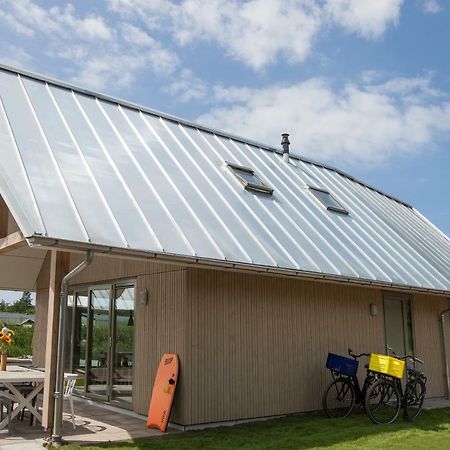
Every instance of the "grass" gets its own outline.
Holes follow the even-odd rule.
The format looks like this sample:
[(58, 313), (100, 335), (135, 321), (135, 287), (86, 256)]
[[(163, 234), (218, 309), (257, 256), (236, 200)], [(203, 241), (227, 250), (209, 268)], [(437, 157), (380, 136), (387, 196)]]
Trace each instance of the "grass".
[(110, 443), (99, 446), (72, 446), (63, 447), (67, 450), (125, 449), (129, 450), (152, 449), (295, 449), (382, 449), (391, 448), (396, 450), (403, 449), (441, 449), (450, 447), (450, 408), (424, 411), (413, 424), (399, 417), (395, 423), (390, 425), (373, 425), (364, 413), (353, 413), (350, 417), (340, 420), (331, 420), (318, 413), (292, 416), (268, 421), (251, 423), (232, 427), (225, 427), (200, 431), (194, 431), (158, 437), (136, 439), (132, 441)]

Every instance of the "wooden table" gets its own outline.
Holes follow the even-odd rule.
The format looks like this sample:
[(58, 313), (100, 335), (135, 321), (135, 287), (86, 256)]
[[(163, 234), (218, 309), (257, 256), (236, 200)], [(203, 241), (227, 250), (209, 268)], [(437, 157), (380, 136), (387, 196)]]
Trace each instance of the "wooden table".
[[(41, 371), (11, 365), (7, 367), (7, 371), (0, 371), (0, 384), (8, 389), (1, 393), (2, 396), (13, 401), (15, 405), (11, 415), (11, 420), (18, 415), (25, 406), (41, 424), (42, 422), (42, 417), (39, 413), (38, 409), (32, 405), (32, 400), (43, 390), (44, 386), (45, 373)], [(25, 397), (14, 385), (21, 383), (31, 383), (35, 384), (34, 388)], [(6, 428), (9, 422), (9, 417), (7, 416), (0, 424), (0, 430)]]

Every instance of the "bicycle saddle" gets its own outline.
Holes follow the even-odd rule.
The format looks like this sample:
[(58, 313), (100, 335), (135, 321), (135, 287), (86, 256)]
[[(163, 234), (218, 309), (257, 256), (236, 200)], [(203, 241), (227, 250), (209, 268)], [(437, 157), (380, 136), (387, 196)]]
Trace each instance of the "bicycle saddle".
[(421, 369), (410, 366), (407, 366), (407, 369), (409, 373), (412, 373), (416, 375), (422, 375), (423, 371)]

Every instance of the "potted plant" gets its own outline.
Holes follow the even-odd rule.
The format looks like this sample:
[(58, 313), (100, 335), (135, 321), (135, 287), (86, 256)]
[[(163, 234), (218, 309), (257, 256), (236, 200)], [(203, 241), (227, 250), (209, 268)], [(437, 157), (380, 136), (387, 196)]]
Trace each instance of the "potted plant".
[(0, 364), (0, 371), (5, 371), (7, 362), (7, 354), (8, 348), (12, 342), (12, 336), (15, 334), (13, 330), (9, 329), (5, 323), (0, 332), (0, 351), (1, 355)]

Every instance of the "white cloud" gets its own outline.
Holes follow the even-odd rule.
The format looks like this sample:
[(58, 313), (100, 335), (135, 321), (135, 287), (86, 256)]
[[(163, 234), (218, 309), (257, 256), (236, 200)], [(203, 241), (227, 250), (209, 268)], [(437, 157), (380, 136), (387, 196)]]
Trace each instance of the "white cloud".
[(176, 79), (167, 85), (164, 89), (164, 91), (181, 102), (187, 102), (195, 100), (202, 100), (208, 95), (208, 87), (205, 82), (194, 75), (193, 72), (188, 69), (182, 69), (177, 75)]
[(325, 28), (331, 25), (337, 25), (368, 39), (379, 38), (389, 25), (397, 23), (403, 0), (376, 0), (372, 1), (354, 0), (251, 0), (244, 1), (232, 0), (183, 0), (178, 2), (167, 0), (109, 0), (110, 9), (128, 18), (138, 18), (150, 29), (167, 30), (178, 45), (185, 46), (201, 41), (217, 43), (224, 51), (226, 55), (247, 65), (256, 70), (260, 70), (270, 64), (282, 59), (291, 63), (303, 62), (311, 52), (314, 41)]
[(364, 37), (372, 39), (379, 38), (390, 24), (396, 24), (398, 20), (403, 0), (377, 0), (373, 1), (349, 0), (326, 0), (325, 10), (329, 13), (332, 20), (349, 31), (358, 33)]
[(129, 44), (134, 45), (141, 47), (152, 46), (155, 44), (155, 41), (150, 35), (140, 28), (128, 23), (121, 24), (122, 32), (124, 38)]
[(450, 101), (441, 94), (431, 88), (427, 79), (394, 79), (378, 85), (350, 84), (336, 91), (326, 80), (313, 78), (301, 83), (264, 89), (218, 88), (216, 92), (216, 100), (232, 99), (230, 103), (214, 109), (198, 118), (201, 123), (271, 144), (278, 148), (281, 132), (290, 132), (293, 152), (321, 160), (359, 164), (378, 164), (387, 161), (396, 154), (409, 154), (429, 146), (441, 132), (450, 132)]
[(17, 33), (26, 36), (30, 37), (34, 35), (34, 30), (31, 28), (21, 23), (21, 21), (17, 19), (14, 15), (10, 13), (0, 9), (0, 20), (5, 23)]
[[(151, 40), (146, 44), (141, 43), (138, 47), (119, 45), (105, 48), (101, 51), (92, 53), (88, 51), (81, 64), (78, 65), (75, 74), (71, 77), (71, 81), (88, 87), (92, 89), (103, 89), (107, 87), (123, 88), (131, 85), (139, 72), (151, 72), (161, 77), (171, 76), (179, 63), (177, 56), (164, 48), (156, 40)], [(82, 55), (85, 51), (84, 47), (74, 46), (62, 52), (60, 57), (71, 61), (73, 54)]]
[[(125, 85), (131, 82), (139, 71), (146, 70), (159, 75), (171, 74), (180, 63), (180, 57), (166, 43), (171, 40), (176, 47), (193, 46), (200, 42), (218, 45), (225, 55), (258, 71), (281, 60), (293, 64), (303, 62), (311, 54), (314, 42), (323, 30), (330, 26), (338, 25), (365, 38), (378, 38), (387, 27), (397, 22), (403, 0), (225, 0), (106, 0), (111, 16), (100, 13), (82, 12), (70, 3), (61, 3), (57, 6), (46, 8), (38, 4), (36, 0), (0, 0), (0, 24), (7, 26), (16, 33), (26, 38), (40, 39), (47, 55), (71, 61), (67, 66), (66, 75), (76, 81), (93, 83), (89, 87), (102, 89), (111, 84)], [(200, 98), (204, 89), (197, 78), (193, 89), (181, 98), (187, 99)], [(168, 91), (179, 92), (185, 79), (169, 81)], [(166, 38), (165, 46), (155, 36)], [(138, 52), (141, 52), (142, 62), (139, 62)], [(93, 71), (92, 76), (88, 76), (89, 69)], [(108, 69), (107, 58), (111, 61)]]
[[(44, 54), (56, 60), (63, 60), (65, 65), (65, 76), (71, 81), (85, 85), (92, 89), (105, 89), (113, 86), (122, 88), (130, 85), (140, 71), (147, 71), (162, 77), (172, 74), (179, 63), (178, 55), (166, 48), (157, 40), (144, 30), (126, 22), (120, 22), (114, 26), (109, 25), (104, 17), (93, 14), (80, 14), (71, 3), (60, 6), (56, 6), (46, 9), (31, 0), (0, 0), (0, 20), (20, 35), (42, 42)], [(19, 67), (23, 65), (14, 55), (15, 51), (7, 49), (3, 59), (15, 61)]]
[(14, 45), (3, 42), (4, 43), (0, 43), (0, 53), (3, 55), (0, 61), (4, 64), (16, 67), (20, 66), (28, 69), (32, 69), (32, 58), (30, 54), (21, 48)]
[(421, 0), (422, 8), (424, 12), (433, 14), (438, 13), (442, 11), (442, 8), (440, 4), (437, 0)]
[(112, 30), (105, 24), (104, 19), (100, 16), (90, 14), (83, 18), (77, 17), (74, 6), (69, 3), (62, 7), (56, 6), (46, 9), (29, 0), (2, 0), (0, 5), (5, 5), (0, 16), (8, 17), (7, 21), (11, 24), (15, 22), (14, 26), (16, 30), (30, 36), (38, 33), (57, 36), (66, 39), (67, 35), (73, 36), (74, 35), (81, 39), (94, 40), (100, 39), (105, 40), (111, 39), (113, 34)]
[(255, 69), (259, 69), (273, 62), (280, 56), (290, 62), (301, 62), (309, 55), (313, 39), (320, 27), (320, 8), (308, 0), (254, 0), (242, 3), (235, 1), (217, 0), (206, 2), (199, 0), (188, 0), (183, 2), (174, 14), (174, 37), (182, 46), (198, 39), (214, 40), (233, 58), (243, 62)]

